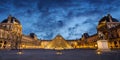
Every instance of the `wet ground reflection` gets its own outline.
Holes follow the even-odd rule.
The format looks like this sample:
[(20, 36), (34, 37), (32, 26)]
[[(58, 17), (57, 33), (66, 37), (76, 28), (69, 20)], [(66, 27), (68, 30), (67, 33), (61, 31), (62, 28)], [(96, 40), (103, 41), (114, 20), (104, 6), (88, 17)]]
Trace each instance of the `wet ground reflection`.
[(0, 60), (120, 60), (120, 50), (113, 50), (110, 52), (97, 52), (96, 50), (82, 49), (67, 50), (51, 50), (37, 49), (32, 50), (32, 49), (30, 50), (21, 50), (23, 51), (19, 53), (21, 54), (15, 54), (18, 53), (18, 50), (0, 50)]

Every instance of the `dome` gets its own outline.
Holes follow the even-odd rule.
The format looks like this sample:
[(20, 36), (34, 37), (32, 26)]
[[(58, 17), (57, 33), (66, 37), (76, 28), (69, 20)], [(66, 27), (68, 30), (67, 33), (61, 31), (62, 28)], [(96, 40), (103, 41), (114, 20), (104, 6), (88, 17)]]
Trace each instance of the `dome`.
[(99, 22), (99, 23), (102, 22), (106, 21), (107, 22), (120, 22), (118, 20), (114, 18), (109, 14), (108, 15), (103, 17)]
[(8, 23), (9, 20), (11, 22), (9, 23), (18, 22), (16, 23), (20, 24), (20, 21), (14, 17), (10, 16), (8, 16), (8, 18), (3, 20), (1, 23)]
[(38, 36), (34, 33), (30, 33), (30, 37), (35, 38), (33, 37)]

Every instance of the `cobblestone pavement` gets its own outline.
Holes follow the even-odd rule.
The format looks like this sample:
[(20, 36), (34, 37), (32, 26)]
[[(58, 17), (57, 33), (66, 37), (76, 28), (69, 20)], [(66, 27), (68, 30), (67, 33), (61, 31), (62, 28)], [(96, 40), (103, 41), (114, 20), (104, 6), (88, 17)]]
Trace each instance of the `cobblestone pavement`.
[(34, 49), (31, 49), (27, 50), (22, 50), (22, 53), (18, 53), (18, 50), (0, 50), (0, 60), (120, 60), (120, 50), (113, 50), (110, 52), (104, 52), (100, 53), (102, 52), (98, 52), (95, 50), (85, 49), (81, 49), (67, 50), (58, 51), (54, 50), (48, 50), (40, 49), (36, 49), (32, 50)]

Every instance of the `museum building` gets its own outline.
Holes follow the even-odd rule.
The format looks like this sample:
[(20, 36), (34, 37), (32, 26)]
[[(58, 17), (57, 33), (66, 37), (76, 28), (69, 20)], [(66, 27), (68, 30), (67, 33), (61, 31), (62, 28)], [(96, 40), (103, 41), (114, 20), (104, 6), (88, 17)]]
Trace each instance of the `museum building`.
[(88, 33), (84, 33), (81, 38), (72, 40), (68, 40), (64, 39), (64, 37), (59, 34), (54, 38), (50, 40), (44, 40), (38, 39), (36, 34), (35, 33), (31, 33), (28, 35), (24, 35), (22, 32), (22, 25), (18, 19), (14, 17), (13, 17), (10, 15), (0, 23), (0, 49), (67, 49), (84, 48), (91, 48), (96, 49), (97, 47), (97, 41), (103, 39), (108, 41), (108, 44), (109, 48), (113, 49), (115, 48), (120, 49), (120, 23), (117, 19), (113, 18), (109, 13), (107, 16), (102, 17), (99, 21), (97, 28), (96, 26), (97, 31), (96, 34), (90, 35)]

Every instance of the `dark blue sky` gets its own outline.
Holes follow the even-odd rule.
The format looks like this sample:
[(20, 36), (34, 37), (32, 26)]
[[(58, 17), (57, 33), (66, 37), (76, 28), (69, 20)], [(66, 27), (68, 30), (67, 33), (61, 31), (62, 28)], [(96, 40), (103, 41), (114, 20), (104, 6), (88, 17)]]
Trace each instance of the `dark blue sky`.
[(66, 39), (79, 39), (84, 32), (88, 32), (90, 35), (96, 33), (96, 27), (98, 23), (98, 22), (101, 18), (109, 13), (115, 18), (119, 20), (120, 20), (120, 0), (85, 0), (0, 0), (0, 21), (4, 20), (10, 14), (20, 20), (21, 23), (23, 27), (23, 32), (24, 34), (28, 34), (32, 32), (36, 33), (39, 38), (42, 39), (51, 39), (56, 36), (54, 35), (61, 34)]

